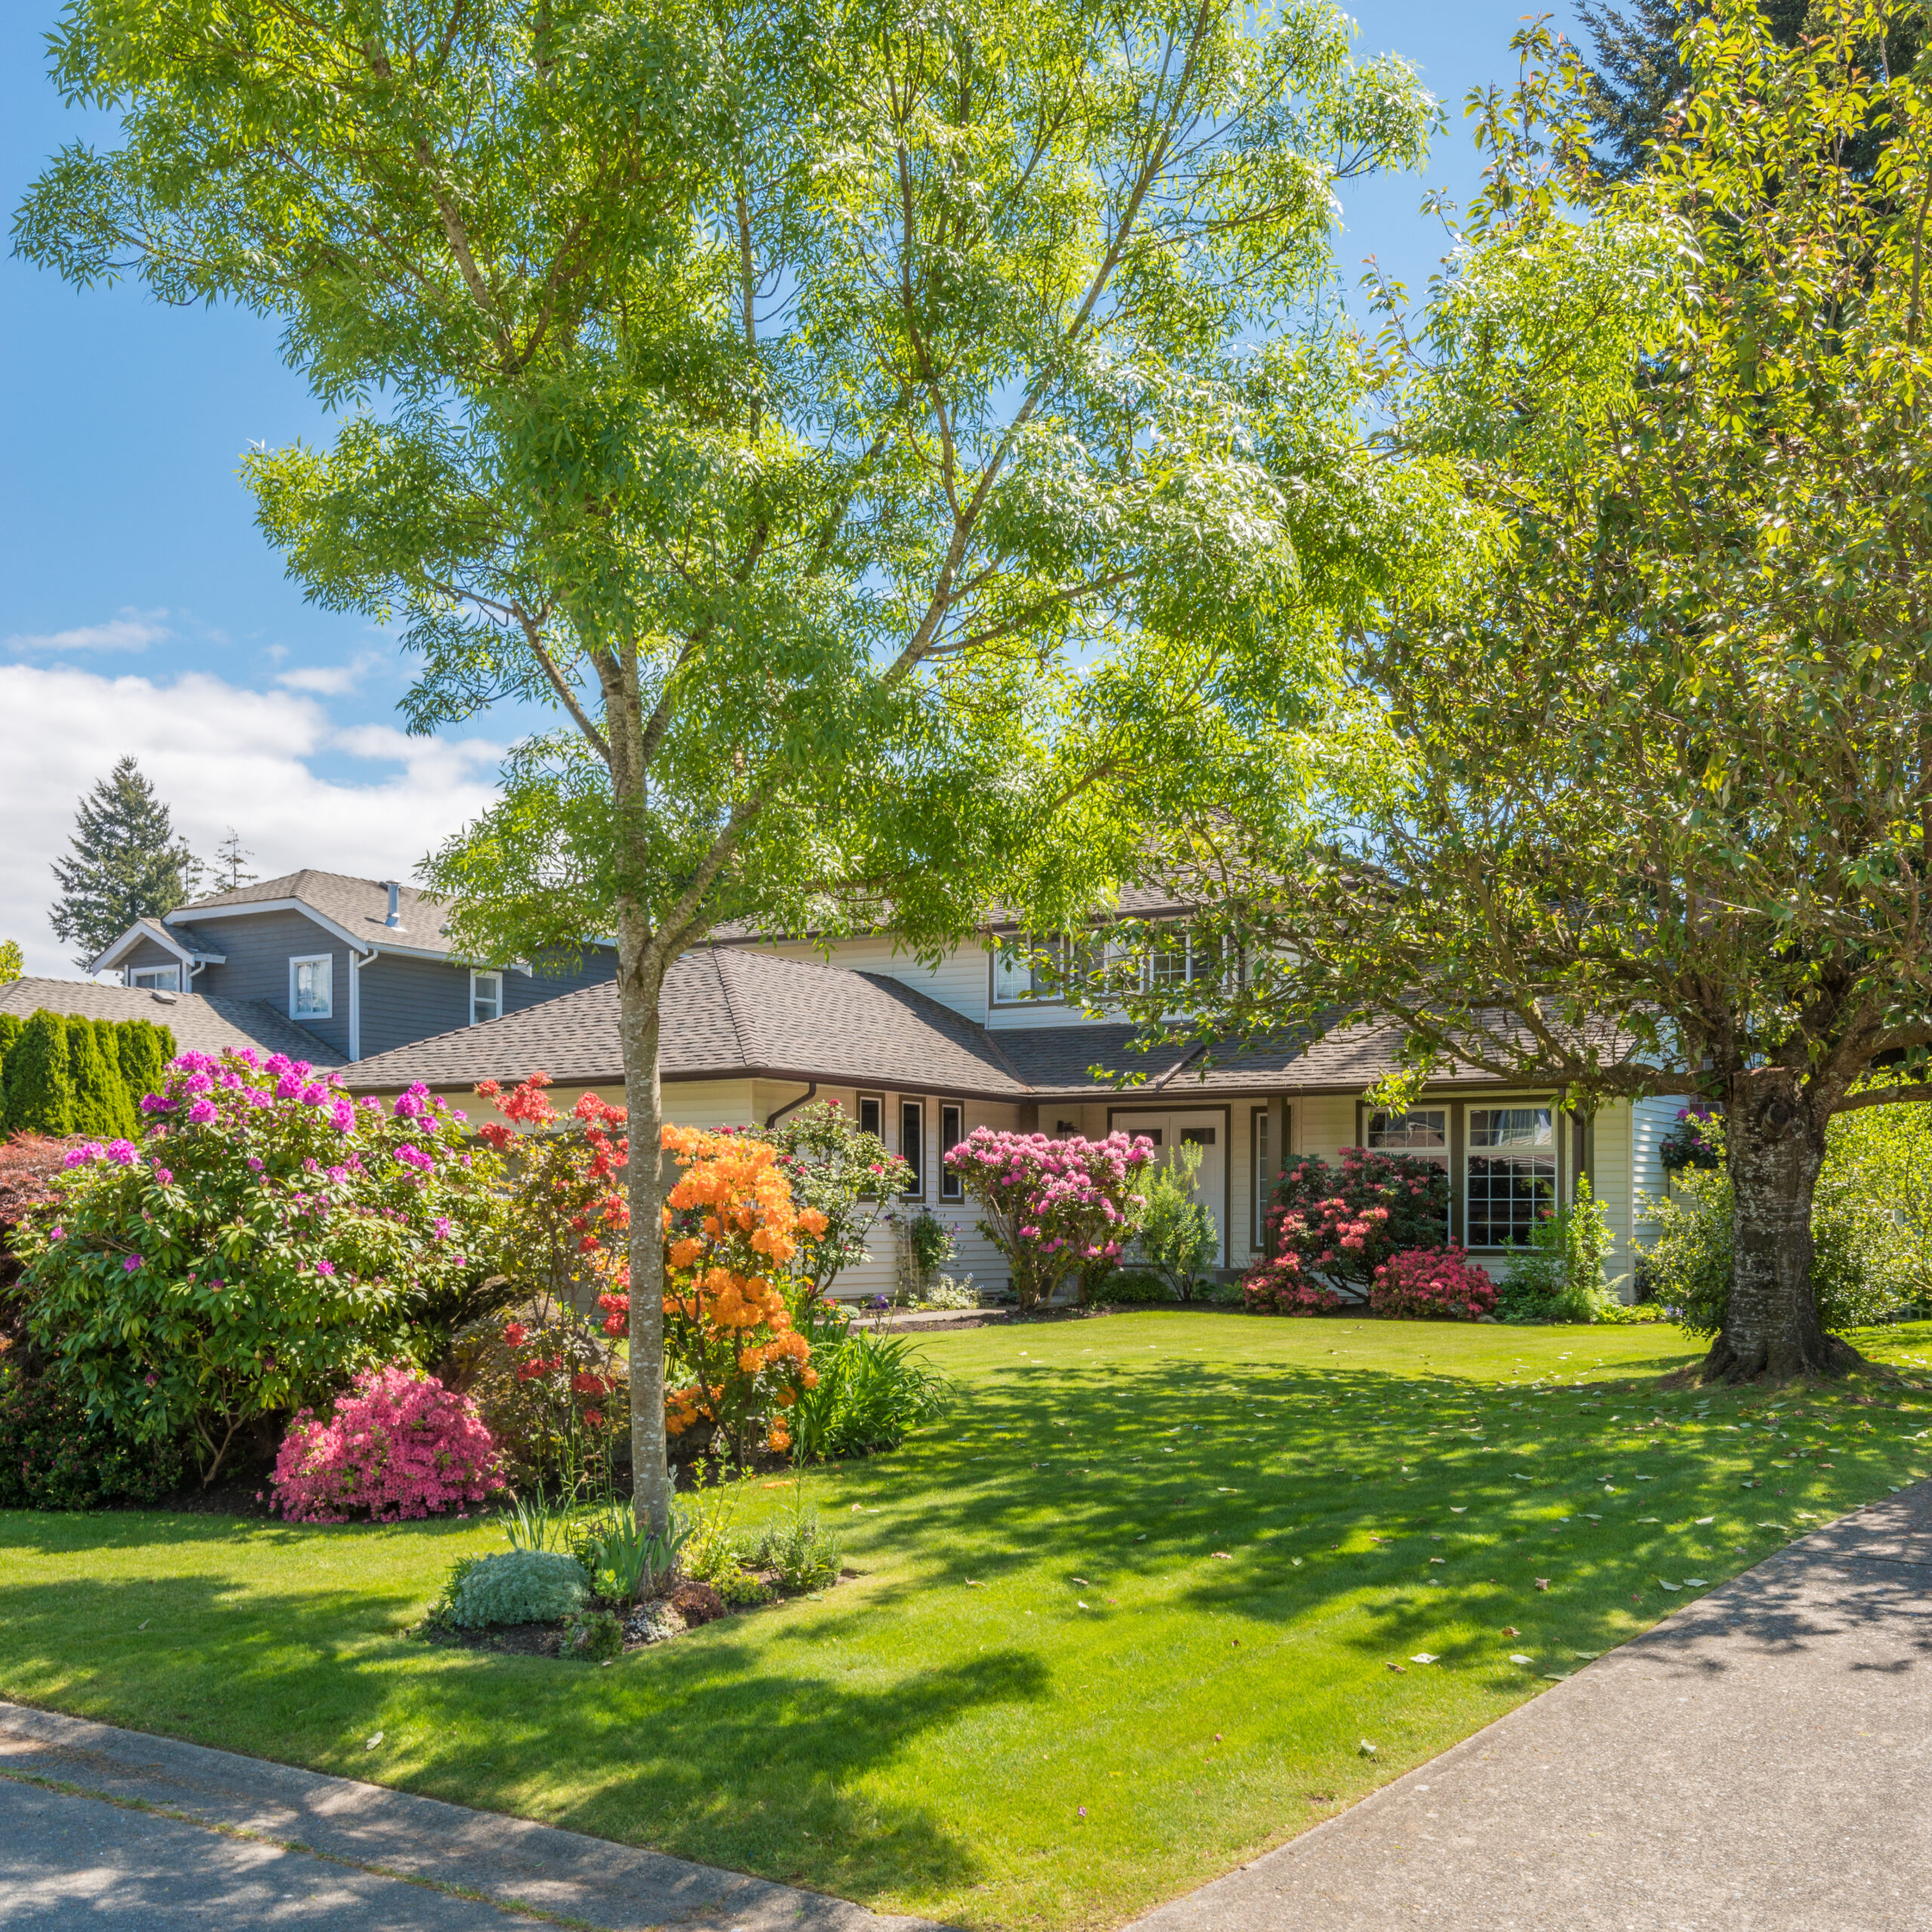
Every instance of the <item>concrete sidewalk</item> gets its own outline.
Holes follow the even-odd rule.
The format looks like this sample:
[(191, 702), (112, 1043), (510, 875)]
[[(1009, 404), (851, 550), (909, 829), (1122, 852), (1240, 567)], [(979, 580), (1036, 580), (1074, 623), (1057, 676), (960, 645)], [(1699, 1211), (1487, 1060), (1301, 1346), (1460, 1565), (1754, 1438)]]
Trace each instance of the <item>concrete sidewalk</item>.
[(268, 1762), (0, 1702), (0, 1926), (48, 1932), (122, 1924), (146, 1932), (240, 1932), (254, 1926), (313, 1927), (331, 1932), (466, 1932), (538, 1922), (518, 1907), (605, 1932), (676, 1925), (697, 1932), (934, 1932), (926, 1921), (878, 1916), (847, 1902), (549, 1827)]
[(1137, 1921), (1137, 1932), (1367, 1932), (1395, 1927), (1461, 1932), (1932, 1932), (1932, 1483), (1854, 1514), (1795, 1543), (1429, 1763), (1286, 1846)]

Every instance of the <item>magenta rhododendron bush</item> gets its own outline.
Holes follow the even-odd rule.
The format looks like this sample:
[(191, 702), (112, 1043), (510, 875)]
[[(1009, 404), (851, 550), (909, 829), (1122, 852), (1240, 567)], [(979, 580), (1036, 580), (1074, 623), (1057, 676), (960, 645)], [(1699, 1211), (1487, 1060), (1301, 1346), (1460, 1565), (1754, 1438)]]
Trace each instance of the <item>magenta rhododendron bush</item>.
[(417, 1518), (486, 1501), (504, 1485), (495, 1445), (471, 1400), (401, 1362), (360, 1374), (326, 1420), (305, 1410), (298, 1415), (281, 1446), (272, 1480), (275, 1504), (291, 1520), (340, 1522), (361, 1512), (382, 1522)]
[(1371, 1311), (1375, 1315), (1393, 1318), (1476, 1320), (1494, 1310), (1498, 1291), (1488, 1275), (1457, 1247), (1413, 1251), (1396, 1255), (1378, 1267), (1369, 1298)]
[(1150, 1140), (1117, 1132), (1100, 1141), (1002, 1131), (982, 1127), (947, 1152), (944, 1158), (983, 1212), (980, 1226), (1008, 1260), (1021, 1306), (1028, 1309), (1047, 1299), (1070, 1275), (1098, 1260), (1116, 1259), (1134, 1232), (1146, 1201), (1136, 1185), (1139, 1172), (1155, 1155)]

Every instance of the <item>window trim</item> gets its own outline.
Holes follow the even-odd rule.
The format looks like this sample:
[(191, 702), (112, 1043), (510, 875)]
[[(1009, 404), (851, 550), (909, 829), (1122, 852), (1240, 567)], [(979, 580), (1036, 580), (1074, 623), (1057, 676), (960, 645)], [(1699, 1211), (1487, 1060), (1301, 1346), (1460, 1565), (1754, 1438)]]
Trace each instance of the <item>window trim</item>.
[(472, 969), (469, 974), (469, 1026), (473, 1026), (490, 1022), (478, 1020), (477, 1014), (478, 981), (494, 980), (496, 989), (494, 1004), (497, 1010), (491, 1019), (500, 1019), (504, 1014), (503, 994), (505, 975), (500, 969)]
[[(127, 968), (125, 983), (131, 989), (179, 993), (183, 990), (180, 964)], [(159, 976), (168, 976), (165, 981)]]
[[(291, 956), (289, 961), (289, 986), (288, 1011), (290, 1018), (298, 1023), (312, 1020), (329, 1020), (333, 1018), (333, 953), (326, 952), (318, 955)], [(325, 1004), (320, 1009), (304, 1012), (299, 1010), (297, 993), (300, 969), (304, 966), (321, 965), (325, 970), (324, 982), (326, 994)]]
[(942, 1103), (940, 1109), (939, 1199), (956, 1201), (964, 1199), (963, 1175), (945, 1164), (945, 1155), (950, 1147), (964, 1141), (966, 1133), (964, 1106), (958, 1103)]
[(1457, 1109), (1454, 1102), (1434, 1106), (1424, 1100), (1404, 1110), (1401, 1118), (1405, 1121), (1412, 1115), (1438, 1114), (1441, 1116), (1443, 1140), (1439, 1147), (1404, 1146), (1376, 1146), (1372, 1137), (1376, 1131), (1374, 1123), (1379, 1118), (1387, 1118), (1393, 1110), (1386, 1109), (1369, 1109), (1364, 1113), (1361, 1145), (1367, 1149), (1429, 1160), (1440, 1159), (1445, 1167), (1451, 1165), (1454, 1137), (1453, 1121)]
[[(1032, 935), (1016, 934), (998, 937), (989, 951), (989, 1009), (1008, 1010), (1029, 1006), (1044, 1008), (1065, 1007), (1068, 1004), (1063, 988), (1056, 995), (1042, 995), (1032, 988), (1030, 968), (1028, 990), (1016, 995), (1001, 997), (1000, 964), (1002, 955), (1012, 947), (1031, 947), (1036, 943)], [(1065, 940), (1048, 943), (1064, 955)]]
[[(923, 1201), (926, 1198), (926, 1161), (924, 1140), (924, 1103), (922, 1100), (901, 1097), (899, 1104), (900, 1156), (912, 1168), (912, 1183), (900, 1196), (904, 1200)], [(907, 1145), (908, 1122), (915, 1122), (909, 1152)]]
[(1550, 1164), (1551, 1204), (1553, 1209), (1561, 1202), (1563, 1173), (1559, 1123), (1560, 1111), (1552, 1098), (1518, 1096), (1464, 1103), (1460, 1110), (1463, 1121), (1461, 1181), (1455, 1192), (1462, 1211), (1463, 1244), (1470, 1252), (1506, 1256), (1524, 1251), (1529, 1243), (1477, 1243), (1469, 1238), (1472, 1229), (1470, 1192), (1472, 1161), (1478, 1155), (1472, 1144), (1471, 1117), (1475, 1112), (1543, 1112), (1549, 1116), (1550, 1139), (1548, 1155)]

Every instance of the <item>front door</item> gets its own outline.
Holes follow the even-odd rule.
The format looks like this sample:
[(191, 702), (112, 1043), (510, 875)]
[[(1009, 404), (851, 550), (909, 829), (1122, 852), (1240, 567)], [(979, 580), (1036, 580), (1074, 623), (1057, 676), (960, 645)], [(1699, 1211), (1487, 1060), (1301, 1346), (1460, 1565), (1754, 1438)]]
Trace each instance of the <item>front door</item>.
[(1217, 1109), (1195, 1112), (1115, 1111), (1110, 1117), (1110, 1129), (1149, 1137), (1162, 1156), (1177, 1145), (1190, 1142), (1200, 1145), (1203, 1152), (1195, 1185), (1195, 1198), (1211, 1214), (1220, 1244), (1213, 1266), (1226, 1266), (1227, 1247), (1226, 1221), (1229, 1115)]

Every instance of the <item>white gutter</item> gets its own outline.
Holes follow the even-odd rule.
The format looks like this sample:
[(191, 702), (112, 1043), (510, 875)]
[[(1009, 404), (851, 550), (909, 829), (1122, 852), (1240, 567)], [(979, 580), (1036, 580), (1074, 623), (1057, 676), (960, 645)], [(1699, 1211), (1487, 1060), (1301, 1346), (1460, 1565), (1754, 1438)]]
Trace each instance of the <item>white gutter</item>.
[(365, 955), (352, 951), (349, 955), (350, 973), (349, 1023), (349, 1058), (352, 1063), (360, 1059), (360, 1014), (359, 979), (361, 968), (380, 955), (377, 949), (371, 948)]

